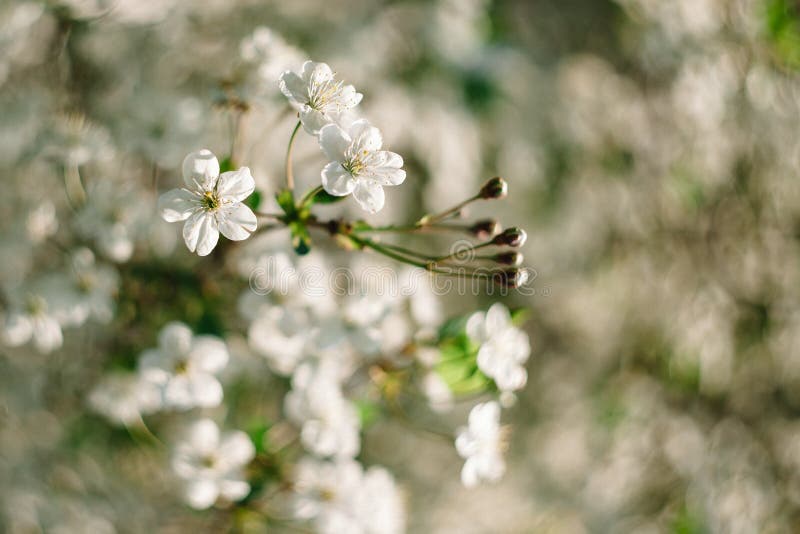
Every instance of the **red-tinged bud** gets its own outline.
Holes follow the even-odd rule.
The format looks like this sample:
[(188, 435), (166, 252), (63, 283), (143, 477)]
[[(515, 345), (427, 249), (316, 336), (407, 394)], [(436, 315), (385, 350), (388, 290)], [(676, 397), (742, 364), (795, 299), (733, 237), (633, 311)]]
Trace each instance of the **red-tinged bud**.
[(515, 248), (521, 247), (525, 242), (527, 238), (526, 232), (519, 228), (513, 227), (504, 231), (498, 235), (492, 240), (492, 244), (500, 246), (507, 246)]
[(528, 271), (524, 269), (519, 269), (513, 268), (493, 274), (493, 280), (495, 284), (502, 287), (514, 289), (522, 286), (528, 281), (529, 277)]
[(467, 231), (481, 240), (488, 239), (498, 234), (501, 230), (501, 226), (499, 222), (493, 219), (488, 219), (484, 220), (481, 220), (472, 225)]
[(483, 199), (501, 199), (506, 197), (508, 192), (508, 186), (506, 181), (500, 177), (493, 177), (484, 184), (479, 193), (479, 197)]
[(522, 254), (516, 251), (511, 251), (509, 252), (501, 253), (494, 256), (494, 260), (498, 263), (503, 265), (507, 265), (517, 267), (521, 265), (524, 259)]

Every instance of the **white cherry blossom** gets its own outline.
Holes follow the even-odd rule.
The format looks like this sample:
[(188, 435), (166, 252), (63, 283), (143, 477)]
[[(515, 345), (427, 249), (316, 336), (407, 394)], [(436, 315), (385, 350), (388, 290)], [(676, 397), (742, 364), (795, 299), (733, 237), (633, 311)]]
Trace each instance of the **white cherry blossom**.
[(114, 312), (114, 299), (119, 283), (119, 275), (115, 269), (107, 265), (98, 264), (92, 251), (83, 247), (72, 253), (72, 272), (71, 280), (75, 287), (79, 305), (87, 316), (105, 324), (112, 320)]
[(320, 145), (324, 153), (331, 161), (323, 169), (321, 174), (322, 184), (326, 192), (335, 196), (345, 196), (351, 194), (365, 211), (372, 213), (380, 211), (384, 207), (385, 198), (383, 187), (399, 185), (406, 179), (406, 172), (402, 170), (403, 160), (401, 156), (393, 152), (382, 150), (382, 137), (380, 131), (364, 119), (354, 122), (346, 131), (336, 124), (326, 125), (320, 132)]
[(239, 501), (250, 492), (250, 487), (245, 479), (243, 468), (255, 457), (255, 447), (245, 432), (235, 431), (221, 434), (217, 424), (209, 419), (201, 419), (191, 425), (184, 439), (176, 446), (172, 460), (173, 471), (185, 482), (184, 497), (187, 503), (195, 509), (207, 509), (220, 498), (230, 501)]
[(61, 347), (63, 343), (63, 335), (60, 321), (53, 311), (52, 307), (46, 298), (40, 294), (30, 293), (22, 304), (13, 308), (7, 313), (0, 333), (0, 337), (5, 344), (11, 346), (19, 346), (31, 341), (38, 352), (46, 354)]
[(112, 261), (120, 263), (127, 262), (135, 252), (137, 241), (146, 236), (151, 225), (152, 210), (152, 197), (137, 187), (133, 180), (126, 180), (127, 176), (106, 180), (99, 180), (87, 186), (87, 201), (74, 219), (76, 232), (95, 243), (94, 250)]
[(220, 165), (214, 154), (206, 149), (188, 154), (182, 165), (185, 188), (174, 189), (162, 195), (159, 199), (159, 208), (162, 218), (168, 222), (186, 221), (183, 230), (183, 237), (189, 250), (205, 257), (213, 250), (218, 241), (220, 232), (230, 240), (238, 241), (246, 239), (257, 229), (257, 218), (249, 207), (241, 202), (255, 190), (255, 183), (249, 169), (245, 167), (220, 174)]
[(153, 384), (144, 380), (138, 375), (134, 373), (114, 373), (106, 376), (93, 388), (88, 397), (88, 404), (91, 409), (104, 416), (112, 422), (126, 426), (140, 421), (141, 416), (157, 410), (161, 403), (161, 395), (159, 389)]
[(399, 534), (405, 530), (404, 503), (393, 478), (387, 470), (379, 466), (373, 466), (365, 470), (360, 464), (350, 459), (341, 459), (334, 462), (328, 462), (305, 458), (298, 463), (294, 475), (294, 516), (299, 519), (313, 520), (316, 531), (322, 534), (354, 533), (367, 534)]
[(6, 295), (8, 303), (4, 321), (0, 322), (0, 340), (8, 346), (19, 346), (31, 342), (38, 352), (47, 354), (61, 347), (63, 343), (63, 328), (80, 326), (89, 315), (89, 309), (82, 304), (78, 291), (71, 279), (57, 270), (43, 276), (29, 285), (10, 288)]
[(159, 387), (161, 391), (163, 407), (184, 410), (194, 407), (210, 407), (219, 405), (223, 397), (222, 387), (216, 376), (227, 364), (229, 355), (225, 342), (215, 337), (206, 335), (194, 336), (189, 328), (183, 323), (174, 322), (165, 326), (159, 334), (159, 348), (146, 350), (142, 355), (139, 364), (139, 371), (143, 379)]
[(483, 481), (494, 482), (500, 479), (504, 473), (506, 468), (503, 453), (506, 447), (505, 434), (505, 428), (500, 426), (500, 406), (495, 400), (474, 406), (470, 412), (468, 420), (468, 427), (459, 429), (455, 442), (458, 454), (466, 460), (461, 472), (462, 483), (467, 487), (474, 487)]
[(324, 126), (338, 121), (343, 113), (357, 105), (361, 101), (363, 94), (357, 93), (353, 85), (345, 85), (340, 81), (335, 81), (335, 75), (327, 64), (307, 61), (303, 64), (300, 74), (290, 71), (286, 71), (281, 75), (279, 85), (281, 92), (286, 96), (293, 107), (298, 110), (300, 119), (306, 131), (312, 135), (318, 135)]
[(343, 396), (339, 382), (339, 367), (335, 360), (323, 360), (315, 364), (305, 363), (295, 371), (292, 382), (292, 389), (285, 398), (285, 409), (290, 420), (301, 426), (301, 440), (306, 449), (319, 456), (354, 457), (360, 451), (360, 423), (355, 406)]
[(249, 71), (254, 71), (253, 73), (262, 84), (258, 84), (273, 92), (275, 83), (286, 70), (302, 63), (302, 51), (288, 44), (282, 36), (275, 31), (265, 26), (257, 27), (256, 29), (240, 43), (240, 54)]
[(530, 344), (528, 336), (525, 332), (513, 325), (508, 309), (502, 303), (494, 303), (486, 313), (477, 312), (470, 316), (466, 326), (466, 332), (471, 339), (480, 344), (477, 359), (478, 366), (483, 373), (494, 380), (501, 391), (510, 391), (522, 389), (527, 381), (527, 372), (523, 366), (530, 356)]

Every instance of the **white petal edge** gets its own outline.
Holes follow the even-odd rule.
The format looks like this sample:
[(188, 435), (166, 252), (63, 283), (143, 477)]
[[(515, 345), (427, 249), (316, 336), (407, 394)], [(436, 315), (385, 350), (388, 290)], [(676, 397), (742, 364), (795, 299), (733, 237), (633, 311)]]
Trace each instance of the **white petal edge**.
[(336, 124), (328, 124), (321, 128), (319, 134), (319, 143), (322, 150), (329, 160), (337, 162), (344, 162), (346, 158), (345, 154), (351, 143), (351, 139), (343, 129)]
[(360, 180), (353, 192), (353, 196), (362, 208), (369, 213), (375, 213), (379, 211), (383, 208), (385, 201), (385, 195), (382, 186), (375, 181), (369, 180)]
[(255, 215), (249, 207), (240, 202), (221, 207), (217, 216), (219, 231), (227, 238), (234, 241), (240, 241), (248, 238), (257, 228), (257, 219)]
[(188, 219), (198, 207), (197, 203), (198, 197), (194, 194), (184, 189), (178, 189), (176, 188), (165, 193), (160, 196), (158, 202), (158, 207), (161, 217), (168, 222), (176, 222)]
[(221, 200), (241, 201), (251, 195), (255, 188), (255, 182), (248, 167), (242, 167), (235, 171), (229, 171), (222, 174), (217, 183), (217, 192)]
[(195, 252), (200, 256), (206, 256), (211, 252), (218, 242), (219, 234), (217, 222), (213, 214), (203, 211), (194, 214), (186, 221), (183, 231), (183, 236), (186, 244), (190, 252)]
[(357, 182), (350, 173), (345, 170), (339, 162), (329, 162), (323, 169), (321, 174), (322, 184), (325, 191), (334, 196), (345, 196), (352, 193), (356, 189)]
[(182, 165), (182, 169), (184, 181), (189, 188), (193, 190), (196, 189), (198, 184), (205, 190), (211, 190), (215, 185), (220, 173), (220, 168), (219, 163), (215, 155), (209, 149), (203, 149), (189, 154), (185, 157)]

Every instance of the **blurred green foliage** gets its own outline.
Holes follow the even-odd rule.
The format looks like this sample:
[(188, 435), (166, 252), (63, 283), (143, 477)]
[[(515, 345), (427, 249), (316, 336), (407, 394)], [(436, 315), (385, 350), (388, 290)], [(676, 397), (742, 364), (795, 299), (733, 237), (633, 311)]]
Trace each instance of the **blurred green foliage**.
[(766, 24), (767, 32), (779, 60), (788, 67), (794, 69), (800, 68), (800, 4), (789, 0), (768, 0), (766, 7)]

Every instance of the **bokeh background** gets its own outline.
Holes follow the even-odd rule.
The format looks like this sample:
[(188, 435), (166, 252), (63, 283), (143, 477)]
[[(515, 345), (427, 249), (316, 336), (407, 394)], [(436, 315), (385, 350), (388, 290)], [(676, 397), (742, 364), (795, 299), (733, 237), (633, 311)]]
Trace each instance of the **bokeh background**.
[[(226, 250), (200, 261), (186, 252), (176, 228), (157, 219), (156, 194), (178, 183), (183, 155), (202, 146), (224, 155), (238, 130), (237, 160), (251, 168), (263, 199), (275, 193), (282, 180), (283, 153), (294, 119), (275, 84), (265, 83), (307, 58), (326, 62), (365, 95), (360, 110), (383, 130), (387, 146), (404, 156), (409, 179), (387, 193), (387, 207), (373, 222), (409, 220), (467, 197), (489, 176), (503, 175), (511, 185), (507, 202), (475, 206), (472, 215), (497, 216), (528, 231), (525, 264), (536, 270), (534, 297), (509, 296), (508, 306), (530, 308), (526, 329), (532, 341), (528, 386), (503, 418), (513, 426), (504, 481), (470, 491), (461, 487), (452, 443), (414, 432), (392, 420), (379, 420), (364, 430), (362, 459), (391, 468), (406, 498), (409, 532), (456, 533), (740, 533), (800, 531), (800, 193), (797, 180), (800, 161), (800, 5), (790, 0), (611, 0), (267, 1), (88, 0), (5, 2), (0, 5), (0, 159), (3, 201), (0, 216), (0, 278), (7, 307), (18, 286), (61, 265), (62, 248), (80, 242), (114, 265), (120, 279), (112, 322), (65, 333), (64, 348), (44, 356), (26, 348), (3, 349), (0, 359), (0, 516), (7, 532), (225, 532), (231, 519), (226, 511), (199, 514), (186, 509), (174, 493), (162, 452), (147, 436), (113, 428), (87, 408), (87, 392), (108, 369), (130, 368), (168, 320), (181, 319), (197, 330), (225, 335), (237, 356), (225, 389), (230, 421), (277, 417), (286, 384), (270, 375), (248, 351), (235, 301), (247, 279), (221, 276)], [(299, 139), (295, 172), (302, 186), (314, 185), (323, 160), (311, 138)], [(494, 299), (452, 296), (442, 299), (449, 314), (464, 314)], [(456, 428), (469, 407), (458, 405), (451, 415), (416, 414), (425, 424)], [(251, 38), (258, 27), (269, 28), (283, 40), (260, 48)], [(79, 169), (88, 201), (83, 200), (73, 169)], [(351, 204), (336, 204), (329, 212), (356, 211)], [(322, 244), (335, 265), (343, 256)], [(157, 423), (168, 432), (169, 416)], [(231, 111), (248, 102), (247, 113)]]

